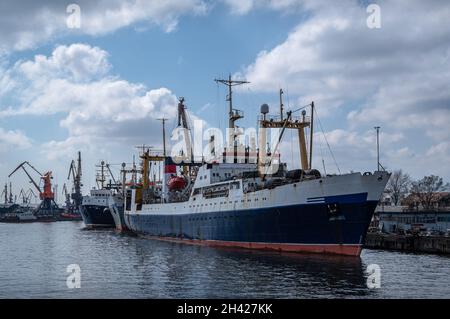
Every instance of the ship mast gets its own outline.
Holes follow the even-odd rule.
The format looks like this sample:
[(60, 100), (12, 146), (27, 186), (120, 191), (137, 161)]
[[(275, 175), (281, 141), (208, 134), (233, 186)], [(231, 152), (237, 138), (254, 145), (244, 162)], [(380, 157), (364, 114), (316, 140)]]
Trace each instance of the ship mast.
[(310, 146), (309, 153), (310, 157), (309, 162), (309, 169), (312, 169), (312, 165), (313, 147), (313, 143), (314, 125), (314, 111), (315, 111), (314, 107), (314, 102), (311, 102), (311, 109), (310, 128)]
[(215, 79), (215, 82), (223, 84), (228, 87), (228, 93), (226, 101), (230, 102), (229, 103), (229, 128), (227, 133), (228, 137), (228, 151), (233, 153), (232, 161), (235, 162), (237, 157), (236, 133), (235, 128), (235, 122), (240, 119), (244, 117), (243, 111), (237, 109), (233, 109), (233, 96), (232, 87), (249, 83), (251, 82), (236, 80), (232, 80), (231, 73), (227, 79)]
[(9, 203), (13, 203), (14, 202), (13, 199), (12, 188), (12, 184), (10, 181), (9, 196)]
[(6, 182), (5, 185), (4, 189), (3, 193), (4, 191), (4, 195), (5, 197), (4, 198), (5, 204), (8, 204), (8, 187)]
[(142, 178), (142, 188), (144, 189), (148, 189), (150, 185), (150, 177), (151, 165), (152, 161), (157, 162), (163, 162), (165, 158), (165, 157), (156, 154), (156, 152), (152, 151), (153, 147), (151, 146), (141, 145), (143, 146), (136, 146), (141, 149), (142, 149), (142, 153), (138, 156), (142, 159), (142, 166), (141, 170)]
[[(183, 129), (184, 141), (185, 139), (186, 153), (188, 154), (181, 154), (183, 158), (183, 161), (187, 162), (194, 163), (194, 159), (193, 154), (191, 138), (189, 125), (187, 120), (186, 107), (184, 103), (185, 100), (183, 96), (179, 98), (178, 111), (178, 127)], [(185, 165), (183, 169), (186, 171), (186, 166)]]
[[(299, 137), (299, 143), (301, 166), (302, 170), (312, 169), (312, 159), (313, 137), (313, 124), (314, 102), (296, 110), (288, 112), (287, 117), (284, 119), (283, 110), (283, 105), (282, 96), (283, 92), (280, 88), (280, 117), (267, 118), (267, 113), (269, 112), (267, 104), (261, 107), (262, 118), (259, 120), (261, 129), (259, 159), (259, 164), (261, 168), (268, 164), (264, 160), (267, 153), (265, 148), (266, 134), (265, 129), (276, 128), (282, 129), (280, 139), (284, 133), (285, 129), (293, 129), (298, 131)], [(310, 130), (309, 162), (308, 157), (306, 143), (305, 130), (308, 126)], [(306, 119), (306, 112), (304, 109), (309, 106), (311, 107), (311, 115), (310, 119)], [(302, 116), (295, 118), (292, 114), (302, 110)], [(278, 143), (276, 149), (271, 152), (274, 153), (277, 151)], [(273, 154), (269, 162), (270, 164), (273, 159)]]
[(279, 94), (280, 104), (280, 120), (283, 121), (283, 113), (284, 107), (283, 100), (282, 98), (284, 93), (282, 89), (280, 88)]
[(166, 139), (165, 124), (167, 120), (166, 118), (159, 118), (161, 119), (157, 119), (162, 122), (163, 134), (163, 155), (165, 158), (167, 154), (166, 153)]
[(246, 81), (232, 80), (231, 75), (232, 74), (230, 74), (228, 79), (215, 79), (215, 82), (225, 84), (228, 88), (228, 95), (226, 101), (230, 102), (229, 103), (229, 128), (234, 129), (235, 127), (235, 123), (238, 119), (243, 118), (243, 116), (242, 111), (235, 109), (233, 109), (232, 96), (232, 87), (235, 86), (251, 83)]
[(105, 161), (101, 161), (100, 164), (101, 165), (96, 165), (97, 169), (97, 173), (96, 180), (97, 186), (99, 189), (103, 189), (105, 187), (104, 184), (106, 180), (105, 167)]

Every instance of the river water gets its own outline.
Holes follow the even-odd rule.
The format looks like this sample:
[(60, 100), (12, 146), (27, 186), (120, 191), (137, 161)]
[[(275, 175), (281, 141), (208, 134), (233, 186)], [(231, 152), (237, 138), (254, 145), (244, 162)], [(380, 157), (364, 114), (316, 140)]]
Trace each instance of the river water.
[[(450, 298), (450, 256), (412, 254), (375, 250), (363, 250), (361, 258), (316, 255), (286, 254), (206, 247), (158, 241), (120, 234), (112, 230), (85, 230), (83, 222), (56, 222), (58, 223), (0, 224), (0, 298)], [(80, 288), (69, 289), (67, 283), (67, 266), (77, 264), (80, 271)], [(379, 288), (368, 288), (366, 269), (374, 263), (380, 267)]]

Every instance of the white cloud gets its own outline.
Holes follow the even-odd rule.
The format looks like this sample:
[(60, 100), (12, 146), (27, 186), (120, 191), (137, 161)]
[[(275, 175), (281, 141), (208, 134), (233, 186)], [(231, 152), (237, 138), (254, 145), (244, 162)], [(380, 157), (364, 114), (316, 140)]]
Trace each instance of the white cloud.
[[(362, 149), (370, 147), (371, 151), (365, 153), (365, 163), (372, 161), (374, 146), (374, 132), (370, 130), (376, 125), (382, 126), (382, 148), (384, 164), (392, 168), (408, 166), (417, 174), (424, 173), (423, 166), (430, 172), (446, 165), (444, 161), (450, 151), (438, 142), (450, 140), (450, 92), (448, 84), (450, 80), (450, 21), (450, 5), (445, 1), (424, 2), (420, 1), (385, 1), (380, 3), (382, 22), (381, 29), (369, 29), (366, 24), (367, 15), (365, 6), (361, 2), (349, 0), (330, 5), (320, 2), (316, 5), (308, 1), (286, 1), (283, 6), (290, 10), (296, 4), (311, 14), (290, 32), (286, 40), (270, 50), (261, 51), (252, 63), (241, 70), (240, 74), (252, 83), (252, 91), (274, 92), (281, 86), (289, 90), (290, 96), (296, 98), (300, 106), (314, 100), (321, 116), (336, 129), (326, 134), (335, 148), (344, 145), (350, 146), (346, 150), (355, 149), (354, 153), (341, 154), (350, 165), (357, 165)], [(333, 122), (332, 115), (347, 115), (347, 121)], [(440, 152), (441, 157), (426, 156), (428, 145), (435, 145), (428, 152)], [(444, 176), (450, 177), (448, 169)]]
[(426, 154), (428, 156), (446, 156), (450, 158), (450, 143), (449, 141), (445, 141), (437, 144), (430, 147)]
[(0, 127), (0, 152), (11, 151), (9, 150), (26, 149), (31, 147), (32, 143), (30, 139), (25, 135), (25, 133), (19, 130), (9, 130), (7, 131)]
[(170, 0), (148, 1), (143, 0), (133, 1), (112, 1), (100, 1), (94, 8), (90, 8), (88, 4), (84, 5), (80, 3), (82, 10), (85, 5), (87, 8), (87, 15), (84, 19), (82, 28), (85, 33), (93, 35), (106, 33), (132, 24), (138, 22), (145, 22), (163, 27), (166, 32), (171, 32), (177, 27), (178, 21), (181, 15), (192, 14), (197, 15), (206, 13), (207, 9), (206, 2), (199, 0), (186, 0), (182, 1)]
[[(423, 16), (423, 4), (418, 1), (386, 1), (382, 6), (383, 24), (381, 30), (371, 30), (365, 25), (366, 17), (365, 7), (358, 5), (356, 1), (344, 1), (340, 5), (332, 6), (333, 10), (320, 5), (309, 19), (301, 23), (292, 31), (284, 42), (269, 51), (261, 51), (254, 63), (245, 68), (244, 75), (252, 84), (253, 89), (272, 92), (281, 84), (289, 88), (291, 93), (306, 96), (318, 97), (324, 107), (343, 105), (345, 103), (374, 99), (372, 104), (382, 101), (395, 105), (413, 103), (425, 103), (431, 99), (435, 102), (447, 101), (449, 92), (442, 89), (447, 85), (450, 74), (449, 61), (445, 58), (449, 51), (450, 28), (442, 28), (450, 25), (447, 18), (450, 12), (450, 7), (442, 2), (442, 7), (432, 5), (429, 9), (427, 15)], [(402, 14), (407, 7), (409, 14)], [(366, 117), (372, 117), (373, 112)], [(366, 105), (370, 108), (374, 105)]]
[[(167, 126), (167, 140), (169, 144), (170, 132), (175, 122), (178, 101), (176, 96), (168, 88), (159, 88), (151, 89), (140, 83), (132, 83), (112, 74), (107, 52), (99, 48), (83, 44), (75, 44), (68, 46), (57, 46), (49, 56), (37, 56), (33, 59), (18, 61), (8, 69), (3, 69), (0, 73), (0, 79), (7, 77), (14, 85), (11, 89), (0, 93), (0, 120), (12, 121), (20, 126), (21, 117), (35, 117), (35, 121), (26, 128), (32, 133), (40, 123), (44, 123), (50, 116), (60, 119), (60, 126), (66, 134), (55, 136), (46, 140), (32, 143), (22, 131), (5, 131), (0, 128), (0, 150), (14, 150), (9, 156), (8, 165), (29, 159), (36, 167), (53, 170), (56, 175), (55, 182), (62, 182), (61, 178), (66, 178), (68, 164), (78, 151), (82, 151), (84, 165), (86, 186), (94, 186), (94, 164), (101, 160), (106, 160), (112, 163), (131, 162), (132, 154), (136, 153), (136, 146), (146, 144), (162, 149), (161, 124), (158, 119), (164, 117), (169, 119)], [(33, 147), (25, 154), (16, 150)], [(29, 154), (40, 154), (35, 158), (29, 158)], [(198, 119), (193, 114), (190, 119)]]
[(81, 10), (81, 29), (69, 29), (65, 21), (69, 15), (66, 11), (67, 6), (70, 2), (47, 1), (41, 0), (23, 0), (21, 1), (1, 1), (0, 6), (0, 55), (13, 51), (30, 49), (53, 38), (70, 34), (102, 35), (124, 27), (139, 23), (145, 25), (162, 27), (165, 32), (171, 32), (175, 30), (182, 15), (201, 15), (206, 13), (208, 9), (206, 2), (201, 0), (154, 0), (150, 1), (142, 0), (101, 0), (97, 1), (83, 0), (76, 1)]
[(231, 13), (237, 15), (244, 15), (249, 13), (250, 11), (260, 9), (268, 9), (280, 11), (290, 13), (297, 13), (301, 10), (309, 10), (314, 9), (328, 5), (329, 7), (329, 1), (317, 0), (221, 0), (231, 9)]
[[(99, 48), (81, 44), (74, 44), (69, 46), (57, 46), (49, 57), (40, 55), (31, 60), (18, 62), (5, 73), (16, 82), (16, 87), (3, 95), (3, 99), (16, 101), (17, 104), (0, 111), (0, 117), (7, 118), (23, 115), (35, 115), (40, 116), (57, 115), (61, 117), (60, 126), (68, 131), (67, 140), (53, 140), (44, 144), (44, 152), (51, 159), (70, 153), (81, 147), (85, 148), (89, 145), (100, 147), (107, 144), (124, 145), (145, 142), (160, 144), (160, 123), (156, 120), (162, 117), (175, 118), (178, 102), (176, 97), (168, 88), (148, 89), (143, 84), (131, 83), (110, 74), (110, 65), (108, 61), (108, 53)], [(18, 100), (13, 98), (21, 95)]]
[(224, 1), (230, 8), (232, 13), (235, 14), (241, 15), (246, 14), (253, 8), (254, 4), (254, 0), (224, 0)]
[(34, 61), (17, 62), (15, 67), (25, 76), (30, 80), (35, 81), (41, 79), (45, 80), (56, 77), (65, 78), (75, 81), (84, 81), (105, 75), (109, 71), (110, 66), (107, 60), (108, 56), (107, 52), (97, 47), (92, 47), (85, 44), (73, 44), (69, 46), (58, 46), (52, 53), (50, 57), (39, 55), (35, 56)]

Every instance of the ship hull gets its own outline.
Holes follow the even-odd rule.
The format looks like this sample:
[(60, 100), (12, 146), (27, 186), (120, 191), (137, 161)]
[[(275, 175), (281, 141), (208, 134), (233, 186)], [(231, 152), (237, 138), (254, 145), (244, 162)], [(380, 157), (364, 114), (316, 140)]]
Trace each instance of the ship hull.
[(123, 199), (114, 196), (110, 196), (112, 197), (109, 197), (108, 202), (109, 209), (114, 220), (115, 226), (117, 231), (123, 232), (128, 231), (128, 227), (126, 225), (124, 217), (124, 212)]
[(316, 204), (303, 204), (277, 207), (204, 213), (155, 215), (149, 214), (126, 214), (125, 219), (129, 228), (139, 234), (159, 239), (181, 241), (186, 243), (219, 246), (282, 251), (291, 252), (326, 253), (344, 255), (359, 256), (372, 217), (378, 201), (366, 201), (367, 194), (358, 194), (347, 198), (342, 197), (337, 212), (326, 203)]
[(80, 208), (81, 215), (84, 223), (87, 228), (106, 228), (115, 227), (114, 220), (108, 206), (96, 205), (82, 205)]
[(214, 247), (225, 247), (245, 249), (258, 250), (272, 251), (296, 253), (306, 253), (329, 254), (352, 256), (358, 257), (362, 250), (362, 245), (358, 244), (357, 245), (345, 244), (297, 244), (275, 243), (244, 242), (209, 240), (198, 240), (180, 239), (169, 237), (145, 236), (150, 239), (187, 244)]

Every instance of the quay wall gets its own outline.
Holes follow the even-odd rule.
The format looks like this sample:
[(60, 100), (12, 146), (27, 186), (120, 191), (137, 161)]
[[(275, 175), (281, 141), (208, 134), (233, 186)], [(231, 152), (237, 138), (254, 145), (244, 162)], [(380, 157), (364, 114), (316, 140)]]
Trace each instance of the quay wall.
[(438, 236), (426, 236), (404, 235), (392, 234), (372, 233), (368, 233), (366, 239), (364, 247), (377, 249), (396, 250), (412, 252), (434, 253), (443, 254), (450, 254), (450, 237)]

